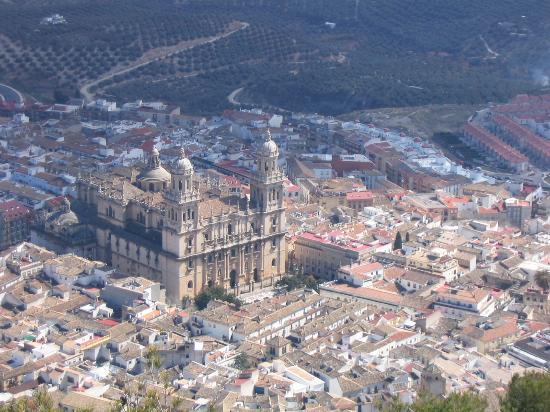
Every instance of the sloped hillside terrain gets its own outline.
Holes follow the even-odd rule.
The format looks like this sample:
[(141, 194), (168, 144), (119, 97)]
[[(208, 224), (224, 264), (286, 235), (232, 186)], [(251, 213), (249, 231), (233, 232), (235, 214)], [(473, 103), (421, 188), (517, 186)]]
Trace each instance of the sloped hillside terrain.
[[(262, 104), (293, 110), (338, 114), (362, 109), (448, 103), (470, 104), (500, 101), (523, 91), (532, 92), (548, 83), (550, 64), (550, 2), (542, 0), (344, 0), (98, 0), (25, 0), (0, 3), (0, 79), (44, 99), (62, 98), (75, 95), (87, 84), (92, 94), (115, 96), (122, 99), (162, 99), (179, 104), (189, 113), (217, 112), (231, 105), (227, 98), (232, 91), (242, 88), (236, 97), (239, 102)], [(56, 13), (62, 15), (66, 23), (44, 24), (43, 19)]]

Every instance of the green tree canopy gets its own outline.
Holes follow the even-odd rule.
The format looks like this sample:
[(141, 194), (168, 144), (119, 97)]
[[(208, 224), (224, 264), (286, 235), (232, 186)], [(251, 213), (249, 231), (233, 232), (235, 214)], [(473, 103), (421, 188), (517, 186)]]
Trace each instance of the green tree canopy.
[(402, 243), (403, 245), (402, 237), (400, 232), (397, 232), (394, 242), (393, 246), (393, 250), (397, 250), (402, 249)]
[(535, 275), (534, 279), (536, 284), (541, 288), (546, 291), (546, 290), (550, 289), (550, 271), (546, 270), (542, 270), (544, 271), (538, 271)]
[(466, 392), (464, 393), (452, 393), (446, 398), (435, 397), (427, 393), (420, 394), (413, 404), (408, 405), (396, 399), (382, 406), (382, 412), (485, 412), (488, 404), (484, 397), (474, 392)]
[(501, 412), (546, 412), (550, 411), (550, 374), (541, 372), (530, 372), (521, 376), (517, 374), (514, 375), (509, 385), (508, 391), (502, 400), (501, 407)]
[(285, 287), (289, 291), (305, 287), (317, 291), (319, 290), (319, 281), (310, 275), (300, 274), (294, 275), (288, 275), (281, 278), (281, 280), (277, 281), (276, 284), (277, 287)]
[(199, 310), (205, 309), (211, 300), (221, 300), (233, 304), (238, 308), (241, 306), (242, 302), (237, 298), (233, 295), (225, 292), (223, 288), (218, 286), (214, 286), (203, 289), (196, 297), (195, 300), (195, 304)]

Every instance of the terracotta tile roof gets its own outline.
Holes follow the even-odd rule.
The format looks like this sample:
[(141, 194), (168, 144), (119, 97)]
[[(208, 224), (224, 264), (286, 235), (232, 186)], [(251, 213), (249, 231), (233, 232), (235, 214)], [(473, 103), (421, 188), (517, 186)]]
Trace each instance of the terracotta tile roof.
[(510, 163), (520, 163), (528, 161), (527, 157), (516, 150), (482, 127), (469, 123), (465, 126), (464, 130), (470, 137), (476, 139), (490, 150)]
[(17, 200), (12, 200), (0, 203), (0, 213), (6, 221), (27, 217), (29, 217), (31, 213), (29, 209)]

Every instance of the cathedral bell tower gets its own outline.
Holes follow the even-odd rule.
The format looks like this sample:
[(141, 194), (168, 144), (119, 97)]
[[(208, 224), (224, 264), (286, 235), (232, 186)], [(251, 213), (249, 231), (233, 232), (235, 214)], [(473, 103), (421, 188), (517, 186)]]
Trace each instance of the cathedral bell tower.
[(194, 232), (198, 227), (199, 216), (198, 215), (198, 207), (199, 193), (198, 189), (194, 187), (193, 180), (194, 169), (190, 161), (185, 155), (183, 148), (181, 148), (179, 157), (175, 163), (172, 173), (170, 186), (165, 196), (166, 202), (165, 221), (163, 235), (163, 245), (165, 249), (181, 257), (185, 255), (189, 251), (189, 247), (194, 244)]
[(198, 189), (194, 186), (193, 179), (194, 171), (191, 162), (185, 155), (185, 151), (181, 147), (179, 156), (172, 168), (170, 184), (164, 196), (165, 202), (165, 210), (162, 234), (162, 249), (169, 254), (170, 258), (166, 259), (163, 277), (163, 283), (166, 288), (166, 296), (178, 303), (184, 294), (193, 296), (196, 292), (194, 288), (198, 283), (198, 275), (195, 255), (198, 247), (197, 243), (199, 224), (198, 208), (200, 195)]
[(257, 151), (256, 170), (251, 179), (251, 185), (250, 204), (251, 208), (266, 213), (283, 208), (283, 184), (284, 176), (277, 163), (279, 155), (279, 151), (276, 143), (272, 140), (270, 131), (268, 130), (265, 140)]
[(259, 229), (257, 233), (261, 238), (261, 253), (254, 265), (258, 265), (254, 268), (254, 279), (264, 284), (273, 284), (276, 278), (281, 276), (285, 270), (285, 255), (286, 251), (285, 242), (286, 226), (283, 193), (284, 174), (277, 164), (279, 155), (278, 147), (271, 137), (269, 129), (264, 140), (257, 152), (256, 171), (252, 174), (250, 186), (250, 210), (255, 226)]

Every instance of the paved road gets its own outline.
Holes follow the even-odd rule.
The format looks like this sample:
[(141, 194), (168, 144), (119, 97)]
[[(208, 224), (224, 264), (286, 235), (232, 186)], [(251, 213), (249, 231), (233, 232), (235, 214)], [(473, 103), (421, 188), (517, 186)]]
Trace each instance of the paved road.
[(14, 102), (21, 105), (24, 103), (24, 99), (21, 93), (15, 89), (9, 86), (4, 84), (0, 84), (0, 100), (8, 102)]

